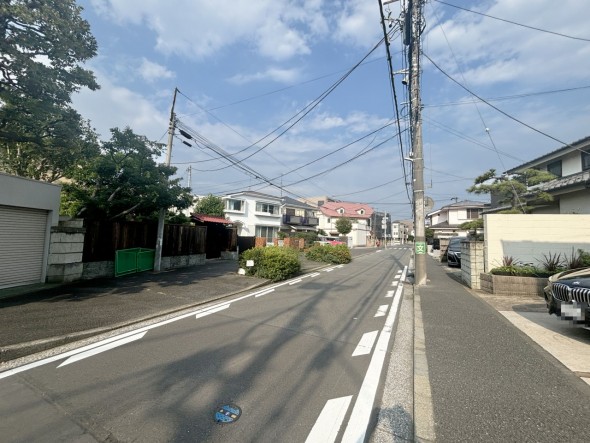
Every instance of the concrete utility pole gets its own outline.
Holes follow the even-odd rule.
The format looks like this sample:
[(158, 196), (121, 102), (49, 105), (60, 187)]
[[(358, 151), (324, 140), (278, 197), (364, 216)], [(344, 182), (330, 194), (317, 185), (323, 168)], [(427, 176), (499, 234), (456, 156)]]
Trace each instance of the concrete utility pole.
[(413, 188), (414, 203), (415, 243), (415, 285), (425, 285), (427, 280), (426, 269), (425, 209), (424, 204), (424, 169), (421, 112), (420, 79), (420, 57), (421, 53), (420, 42), (423, 22), (422, 18), (423, 0), (409, 0), (409, 12), (411, 16), (411, 30), (410, 53), (411, 64), (410, 75), (410, 91), (411, 101), (410, 110), (411, 114), (410, 118), (412, 142)]
[[(161, 208), (159, 212), (156, 246), (154, 262), (154, 271), (159, 272), (161, 269), (161, 263), (163, 239), (163, 235), (165, 219), (167, 208)], [(168, 133), (168, 139), (166, 159), (166, 166), (170, 166), (171, 160), (171, 155), (175, 126), (175, 112), (174, 114), (175, 104), (178, 90), (176, 87), (174, 91), (172, 106), (171, 109)]]

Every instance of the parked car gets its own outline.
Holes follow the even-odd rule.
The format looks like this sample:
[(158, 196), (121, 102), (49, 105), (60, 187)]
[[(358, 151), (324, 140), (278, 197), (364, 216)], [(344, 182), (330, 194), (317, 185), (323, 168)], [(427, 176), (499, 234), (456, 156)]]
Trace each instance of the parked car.
[(449, 267), (454, 266), (461, 267), (461, 243), (466, 239), (462, 237), (454, 237), (450, 239), (449, 244), (447, 250), (447, 264)]
[(551, 276), (548, 280), (548, 284), (544, 289), (544, 295), (549, 314), (554, 314), (562, 318), (584, 326), (590, 329), (590, 267), (564, 271)]

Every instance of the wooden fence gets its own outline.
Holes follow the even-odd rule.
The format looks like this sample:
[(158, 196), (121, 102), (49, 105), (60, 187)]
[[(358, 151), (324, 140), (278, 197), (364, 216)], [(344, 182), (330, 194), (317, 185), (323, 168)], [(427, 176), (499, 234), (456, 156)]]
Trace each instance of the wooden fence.
[[(86, 232), (84, 240), (83, 262), (112, 261), (115, 257), (115, 251), (139, 247), (151, 249), (155, 249), (157, 234), (157, 223), (127, 222), (85, 221)], [(162, 253), (164, 257), (200, 254), (205, 254), (207, 227), (183, 225), (164, 225), (164, 231)]]

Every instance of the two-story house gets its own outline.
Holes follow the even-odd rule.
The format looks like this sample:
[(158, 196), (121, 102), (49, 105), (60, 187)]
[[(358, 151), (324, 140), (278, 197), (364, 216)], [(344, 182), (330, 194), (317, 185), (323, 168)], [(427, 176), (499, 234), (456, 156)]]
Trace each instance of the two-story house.
[(371, 236), (371, 222), (374, 211), (372, 207), (366, 204), (360, 203), (325, 201), (319, 208), (318, 219), (319, 217), (319, 224), (318, 229), (321, 229), (331, 236), (336, 236), (340, 235), (336, 228), (336, 221), (340, 218), (349, 218), (352, 223), (352, 231), (347, 235), (350, 246), (366, 246), (370, 240)]
[(460, 228), (461, 224), (481, 218), (486, 203), (466, 200), (441, 207), (440, 209), (428, 213), (426, 217), (428, 227), (434, 231), (434, 238), (444, 239), (459, 235), (467, 235), (467, 232)]
[(316, 231), (319, 223), (319, 220), (316, 214), (317, 210), (315, 207), (287, 196), (281, 198), (282, 204), (281, 211), (282, 217), (280, 230), (283, 232), (312, 231)]
[(540, 189), (552, 195), (553, 201), (540, 203), (532, 201), (526, 203), (534, 207), (530, 213), (543, 214), (590, 214), (590, 136), (554, 151), (506, 171), (507, 174), (519, 173), (527, 169), (536, 169), (549, 171), (556, 176), (554, 180), (537, 185), (534, 189)]
[(391, 222), (391, 239), (393, 243), (398, 244), (404, 244), (408, 241), (408, 237), (413, 234), (413, 222), (409, 220), (396, 220)]
[(269, 243), (275, 239), (281, 226), (282, 216), (281, 211), (282, 201), (280, 197), (270, 195), (253, 191), (244, 191), (222, 197), (225, 206), (224, 211), (226, 218), (232, 221), (235, 226), (237, 226), (239, 236), (260, 237), (266, 238)]

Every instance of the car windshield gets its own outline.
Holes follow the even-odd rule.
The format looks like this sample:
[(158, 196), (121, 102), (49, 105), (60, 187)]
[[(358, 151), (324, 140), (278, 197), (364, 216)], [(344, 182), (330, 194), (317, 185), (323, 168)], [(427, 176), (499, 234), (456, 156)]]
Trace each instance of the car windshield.
[(448, 250), (455, 251), (460, 251), (461, 249), (461, 242), (464, 240), (461, 238), (452, 238), (449, 243)]

